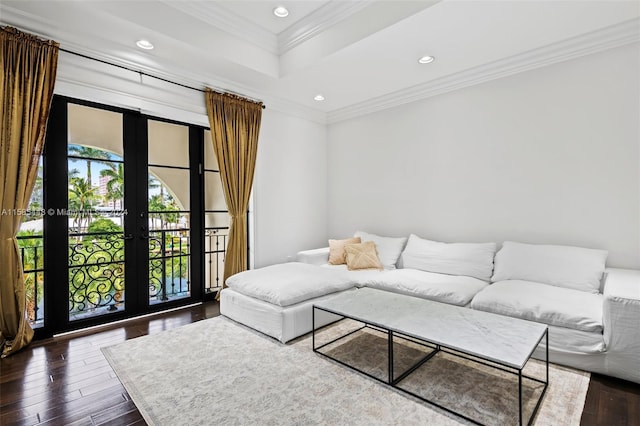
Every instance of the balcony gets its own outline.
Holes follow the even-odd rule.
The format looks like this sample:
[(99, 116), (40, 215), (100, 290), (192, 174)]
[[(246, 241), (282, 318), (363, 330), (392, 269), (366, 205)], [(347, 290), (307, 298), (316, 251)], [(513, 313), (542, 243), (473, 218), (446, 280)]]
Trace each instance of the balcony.
[(44, 257), (43, 236), (33, 233), (26, 233), (17, 237), (21, 258), (21, 263), (24, 276), (27, 305), (27, 318), (33, 329), (34, 328), (42, 327), (44, 320), (44, 306), (43, 302), (44, 298)]
[[(68, 285), (69, 321), (83, 319), (123, 310), (126, 302), (125, 263), (125, 238), (123, 232), (84, 232), (70, 234), (68, 246)], [(157, 304), (187, 297), (191, 294), (191, 246), (188, 228), (150, 230), (148, 238), (149, 262), (149, 305)], [(17, 237), (22, 261), (27, 301), (27, 317), (33, 329), (44, 325), (44, 284), (45, 261), (43, 235), (25, 231)], [(225, 255), (228, 237), (228, 227), (212, 227), (204, 229), (204, 294), (216, 294), (222, 287)]]

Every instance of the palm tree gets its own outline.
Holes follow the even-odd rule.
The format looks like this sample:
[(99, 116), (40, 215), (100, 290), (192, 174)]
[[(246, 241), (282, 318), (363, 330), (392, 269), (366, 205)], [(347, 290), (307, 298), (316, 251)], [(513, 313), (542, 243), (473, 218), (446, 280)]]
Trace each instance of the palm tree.
[(101, 170), (100, 175), (104, 177), (109, 177), (106, 187), (107, 189), (106, 199), (113, 202), (114, 209), (116, 205), (116, 201), (120, 201), (120, 208), (122, 208), (124, 199), (124, 167), (122, 163), (108, 163), (109, 168)]
[(150, 175), (149, 178), (149, 182), (148, 187), (149, 189), (160, 188), (160, 198), (161, 200), (165, 200), (165, 188), (163, 184), (155, 177)]
[(167, 221), (174, 224), (178, 223), (180, 217), (180, 213), (168, 213), (169, 211), (176, 212), (180, 210), (174, 198), (171, 194), (167, 194), (165, 198), (166, 204), (165, 210), (167, 211)]
[[(148, 201), (148, 211), (154, 212), (163, 211), (165, 208), (165, 199), (164, 186), (155, 176), (149, 175), (148, 180), (148, 190), (159, 188), (161, 193), (151, 196)], [(149, 216), (152, 217), (152, 224), (156, 214), (157, 214), (158, 218), (160, 221), (160, 229), (164, 229), (164, 221), (162, 213), (153, 213)]]
[(79, 171), (77, 168), (73, 168), (68, 171), (68, 179), (71, 180), (71, 179), (79, 177), (80, 172)]
[[(93, 203), (97, 200), (97, 196), (95, 192), (96, 189), (89, 183), (88, 179), (78, 178), (70, 178), (69, 195), (69, 209), (76, 210), (89, 211), (89, 215), (87, 217), (87, 226), (90, 221), (90, 212), (93, 207)], [(79, 214), (75, 219), (78, 228), (81, 228), (83, 224), (83, 214)]]
[(160, 181), (155, 177), (151, 175), (149, 175), (148, 178), (148, 188), (150, 189), (154, 189), (160, 187), (161, 185)]
[[(157, 194), (150, 197), (148, 201), (148, 210), (152, 212), (160, 212), (165, 210), (166, 206), (163, 198), (161, 194)], [(160, 221), (160, 229), (164, 229), (164, 217), (162, 213), (158, 213), (158, 217)], [(150, 215), (154, 215), (153, 213)]]
[[(70, 154), (74, 154), (79, 157), (83, 157), (86, 162), (87, 170), (87, 179), (91, 185), (92, 183), (91, 164), (93, 160), (100, 163), (104, 163), (105, 162), (100, 160), (109, 160), (111, 157), (109, 153), (100, 149), (79, 145), (72, 144), (68, 146), (68, 151)], [(71, 162), (79, 161), (79, 159), (75, 158), (71, 158)]]

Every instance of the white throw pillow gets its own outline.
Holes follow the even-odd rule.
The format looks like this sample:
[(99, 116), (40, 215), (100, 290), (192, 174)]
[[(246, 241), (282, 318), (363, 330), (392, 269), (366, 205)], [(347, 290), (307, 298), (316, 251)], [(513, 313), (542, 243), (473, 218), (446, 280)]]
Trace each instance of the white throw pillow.
[(528, 244), (506, 241), (495, 257), (495, 267), (492, 281), (515, 280), (521, 280), (530, 281), (595, 293), (599, 292), (601, 279), (604, 271), (608, 252), (604, 250), (591, 249), (569, 246)]
[(449, 243), (439, 242), (423, 239), (411, 233), (402, 257), (403, 267), (451, 275), (466, 276), (474, 277), (486, 281), (490, 281), (493, 269), (493, 260), (497, 246), (496, 243)]
[(362, 242), (371, 241), (375, 243), (381, 263), (385, 269), (396, 269), (396, 264), (408, 239), (405, 237), (384, 237), (360, 231), (357, 231), (353, 237), (360, 237)]

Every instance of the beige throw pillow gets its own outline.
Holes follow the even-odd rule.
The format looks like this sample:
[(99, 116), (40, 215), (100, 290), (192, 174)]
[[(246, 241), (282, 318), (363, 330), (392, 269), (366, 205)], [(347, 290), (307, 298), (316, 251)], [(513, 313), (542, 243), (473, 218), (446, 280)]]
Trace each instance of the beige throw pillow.
[(373, 269), (383, 270), (383, 268), (377, 252), (375, 242), (369, 241), (358, 244), (348, 244), (344, 246), (346, 256), (345, 258), (348, 270)]
[(346, 239), (339, 240), (329, 239), (329, 246), (330, 249), (329, 254), (329, 259), (328, 263), (334, 265), (340, 265), (345, 264), (345, 250), (344, 248), (346, 244), (352, 244), (361, 243), (361, 237), (353, 237)]

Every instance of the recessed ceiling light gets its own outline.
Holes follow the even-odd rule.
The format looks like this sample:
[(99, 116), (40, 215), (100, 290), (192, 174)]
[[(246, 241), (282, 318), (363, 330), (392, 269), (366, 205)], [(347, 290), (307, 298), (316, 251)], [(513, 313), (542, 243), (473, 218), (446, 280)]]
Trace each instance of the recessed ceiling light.
[(325, 97), (323, 95), (319, 94), (314, 97), (314, 100), (319, 101), (324, 101), (325, 99)]
[(149, 50), (154, 49), (154, 45), (149, 41), (144, 39), (141, 39), (136, 42), (136, 44), (137, 46), (142, 49)]
[(281, 18), (287, 17), (289, 15), (289, 11), (283, 6), (278, 6), (280, 7), (276, 7), (273, 11), (274, 15)]
[(435, 57), (431, 56), (423, 56), (417, 61), (421, 64), (427, 64), (433, 62), (435, 59)]

